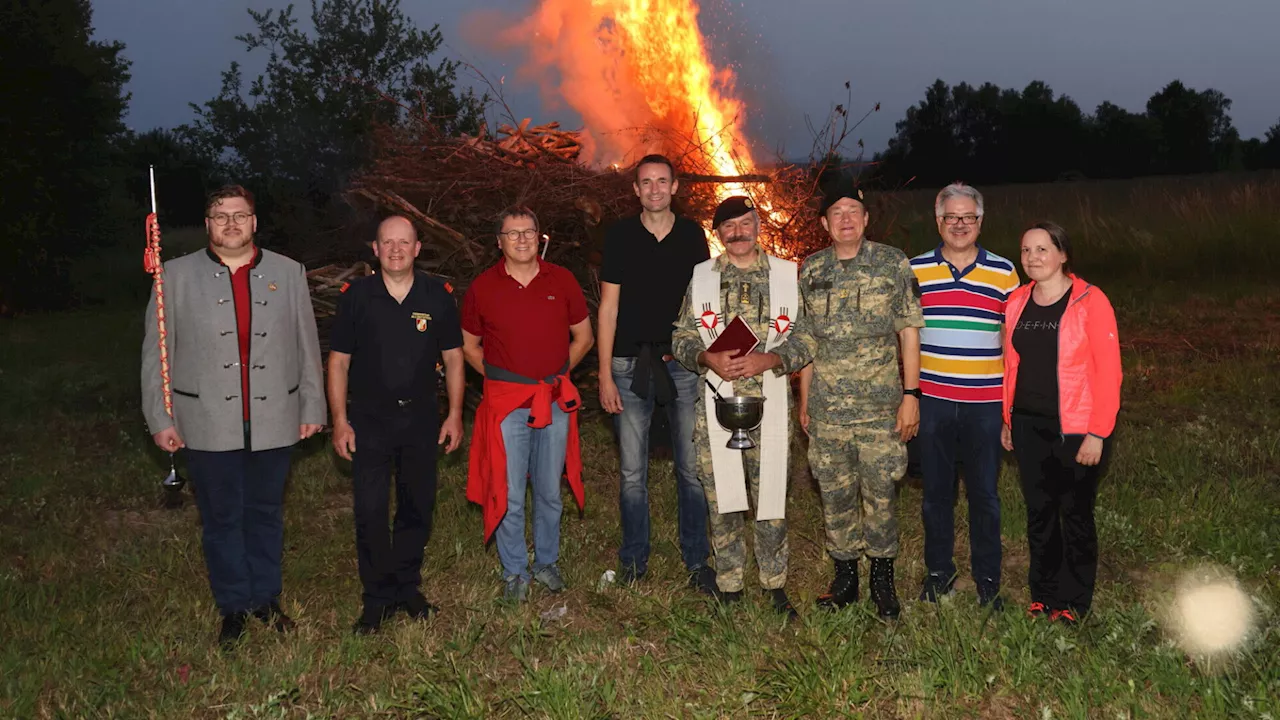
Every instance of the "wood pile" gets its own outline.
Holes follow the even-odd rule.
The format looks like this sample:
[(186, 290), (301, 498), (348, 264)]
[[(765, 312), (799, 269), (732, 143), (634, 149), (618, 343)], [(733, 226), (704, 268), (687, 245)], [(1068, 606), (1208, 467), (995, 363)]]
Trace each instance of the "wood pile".
[(353, 179), (345, 195), (349, 203), (373, 218), (396, 212), (413, 220), (424, 246), (418, 266), (450, 281), (459, 297), (474, 277), (498, 260), (495, 220), (498, 213), (512, 205), (527, 205), (537, 214), (541, 232), (550, 239), (544, 257), (571, 270), (582, 280), (590, 301), (598, 297), (594, 272), (602, 249), (604, 221), (634, 212), (635, 200), (628, 175), (616, 171), (592, 169), (580, 161), (584, 147), (579, 133), (563, 129), (556, 121), (536, 126), (529, 118), (500, 125), (494, 134), (483, 124), (476, 136), (445, 136), (422, 120), (407, 127), (376, 129), (376, 158), (367, 172)]
[[(423, 244), (418, 266), (449, 281), (460, 298), (473, 278), (498, 260), (495, 220), (502, 210), (516, 204), (532, 208), (548, 241), (544, 258), (571, 270), (582, 283), (589, 305), (594, 307), (599, 297), (597, 272), (602, 258), (604, 227), (614, 220), (638, 212), (639, 205), (632, 186), (631, 168), (593, 167), (584, 162), (586, 144), (580, 132), (562, 129), (557, 121), (536, 125), (528, 118), (498, 125), (496, 133), (483, 124), (476, 135), (447, 136), (421, 118), (407, 126), (376, 128), (374, 161), (365, 173), (354, 178), (344, 195), (349, 203), (370, 219), (397, 212), (413, 220)], [(811, 206), (814, 188), (809, 167), (785, 166), (751, 175), (726, 177), (718, 173), (704, 156), (704, 144), (661, 133), (646, 140), (647, 146), (660, 148), (679, 165), (681, 181), (675, 210), (708, 226), (721, 184), (748, 182), (760, 205), (767, 186), (767, 204), (774, 212), (763, 219), (762, 237), (773, 252), (789, 257), (822, 241)], [(348, 256), (344, 268), (357, 258)]]
[(556, 159), (567, 162), (576, 162), (582, 151), (579, 132), (561, 131), (559, 122), (552, 122), (530, 128), (531, 118), (525, 118), (514, 129), (509, 123), (498, 126), (497, 134), (503, 137), (489, 141), (487, 137), (487, 124), (482, 124), (475, 138), (463, 134), (464, 144), (479, 153), (491, 155), (510, 163), (519, 164), (550, 159)]
[(372, 274), (373, 270), (367, 261), (359, 261), (349, 266), (333, 263), (307, 271), (306, 275), (316, 319), (328, 318), (336, 313), (338, 298), (345, 284), (353, 280)]

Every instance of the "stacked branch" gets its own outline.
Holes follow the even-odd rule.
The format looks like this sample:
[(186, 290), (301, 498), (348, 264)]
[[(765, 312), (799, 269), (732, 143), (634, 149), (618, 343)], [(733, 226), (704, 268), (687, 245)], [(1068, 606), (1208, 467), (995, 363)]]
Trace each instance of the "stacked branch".
[(514, 128), (508, 124), (501, 124), (497, 131), (498, 137), (489, 142), (487, 136), (487, 124), (482, 124), (476, 137), (463, 135), (461, 139), (470, 147), (481, 153), (493, 155), (505, 161), (517, 164), (549, 159), (556, 159), (567, 162), (576, 162), (582, 151), (579, 132), (562, 131), (558, 122), (552, 122), (530, 128), (531, 119), (525, 118)]
[[(354, 178), (344, 194), (347, 201), (372, 220), (392, 212), (412, 219), (424, 244), (418, 265), (450, 282), (459, 298), (476, 276), (499, 259), (495, 223), (498, 212), (515, 204), (533, 208), (548, 243), (544, 257), (571, 270), (578, 277), (592, 307), (599, 301), (597, 270), (602, 259), (604, 226), (638, 210), (630, 168), (596, 168), (584, 163), (590, 145), (580, 132), (562, 129), (556, 121), (535, 126), (530, 118), (516, 121), (508, 109), (509, 120), (493, 132), (484, 124), (474, 136), (446, 136), (425, 114), (409, 112), (406, 124), (375, 127), (375, 158), (364, 173)], [(760, 169), (738, 161), (739, 174), (727, 175), (712, 162), (710, 148), (725, 138), (692, 137), (668, 128), (634, 128), (623, 131), (641, 148), (658, 148), (675, 161), (683, 180), (675, 203), (676, 211), (701, 223), (708, 230), (716, 202), (728, 190), (751, 195), (762, 212), (762, 243), (774, 254), (797, 259), (827, 243), (814, 214), (819, 180), (828, 169), (826, 158), (837, 154), (851, 131), (845, 106), (836, 106), (831, 119), (816, 132), (809, 163)], [(360, 244), (349, 243), (342, 257), (327, 256), (335, 265), (312, 278), (319, 312), (329, 312), (332, 302), (329, 297), (354, 271), (368, 273), (368, 265), (354, 266)]]

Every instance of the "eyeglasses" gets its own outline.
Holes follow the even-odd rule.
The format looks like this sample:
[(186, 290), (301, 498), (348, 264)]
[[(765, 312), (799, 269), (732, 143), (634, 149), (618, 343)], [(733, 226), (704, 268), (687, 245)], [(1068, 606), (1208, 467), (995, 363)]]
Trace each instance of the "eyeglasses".
[(977, 223), (980, 216), (976, 215), (949, 215), (942, 215), (942, 219), (946, 225), (954, 225), (958, 224), (969, 225), (973, 225)]
[(526, 229), (522, 230), (513, 230), (499, 233), (500, 236), (509, 241), (514, 242), (522, 238), (527, 240), (536, 239), (538, 236), (538, 231), (535, 229)]
[(252, 213), (237, 212), (233, 214), (219, 213), (207, 217), (213, 220), (216, 225), (221, 226), (226, 226), (230, 223), (237, 225), (245, 223), (252, 215)]

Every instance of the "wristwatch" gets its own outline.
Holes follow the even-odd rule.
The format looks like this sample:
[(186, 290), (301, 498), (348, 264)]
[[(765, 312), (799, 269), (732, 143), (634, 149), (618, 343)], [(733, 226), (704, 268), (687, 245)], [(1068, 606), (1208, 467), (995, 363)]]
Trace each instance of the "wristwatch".
[(903, 388), (903, 394), (904, 396), (908, 395), (916, 397), (918, 399), (922, 397), (922, 393), (920, 388), (907, 389)]

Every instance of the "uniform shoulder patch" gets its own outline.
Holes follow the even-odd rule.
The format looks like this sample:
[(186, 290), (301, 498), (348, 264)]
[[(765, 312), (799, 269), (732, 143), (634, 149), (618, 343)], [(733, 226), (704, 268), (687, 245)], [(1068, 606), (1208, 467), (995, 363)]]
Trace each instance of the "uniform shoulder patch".
[(444, 281), (443, 286), (447, 293), (452, 294), (454, 290), (453, 286), (448, 281)]
[(351, 282), (344, 282), (340, 288), (340, 293), (346, 293), (351, 286)]

